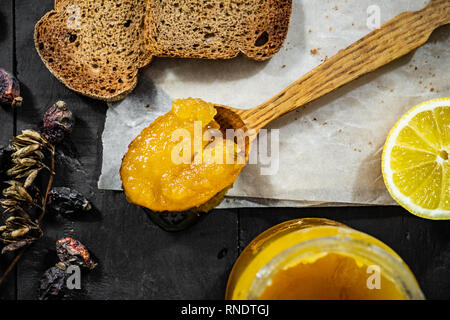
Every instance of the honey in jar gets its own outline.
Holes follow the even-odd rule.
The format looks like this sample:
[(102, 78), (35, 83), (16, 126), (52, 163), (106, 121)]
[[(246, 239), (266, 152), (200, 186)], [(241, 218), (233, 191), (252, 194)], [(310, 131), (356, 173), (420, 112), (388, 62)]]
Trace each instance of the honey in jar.
[(409, 268), (395, 252), (382, 242), (368, 235), (331, 220), (306, 218), (289, 221), (276, 226), (266, 231), (251, 242), (242, 253), (235, 264), (229, 278), (226, 295), (226, 299), (301, 300), (391, 300), (420, 299), (424, 298), (419, 286)]

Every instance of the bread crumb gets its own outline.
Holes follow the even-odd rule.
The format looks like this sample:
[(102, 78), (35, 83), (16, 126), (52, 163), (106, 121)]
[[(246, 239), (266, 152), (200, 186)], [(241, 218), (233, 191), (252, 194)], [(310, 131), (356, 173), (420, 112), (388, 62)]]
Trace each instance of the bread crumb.
[(330, 25), (329, 30), (330, 31), (334, 30), (333, 29)]
[(308, 33), (312, 33), (312, 30), (310, 29), (309, 28)]
[(436, 90), (434, 88), (430, 88), (430, 92), (434, 92)]
[(320, 48), (314, 48), (316, 49), (311, 49), (310, 52), (312, 55), (316, 55), (318, 52), (319, 49), (320, 51)]

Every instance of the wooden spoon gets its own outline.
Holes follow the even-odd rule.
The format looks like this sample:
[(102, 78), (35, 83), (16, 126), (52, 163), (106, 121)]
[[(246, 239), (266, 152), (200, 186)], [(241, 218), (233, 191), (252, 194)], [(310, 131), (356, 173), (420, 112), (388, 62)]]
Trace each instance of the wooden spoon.
[(450, 0), (433, 0), (423, 9), (416, 12), (406, 12), (399, 15), (347, 48), (340, 51), (335, 55), (292, 84), (284, 90), (266, 102), (252, 109), (244, 110), (221, 105), (215, 106), (218, 111), (216, 119), (223, 129), (241, 129), (245, 131), (253, 130), (254, 134), (249, 136), (249, 141), (246, 147), (246, 157), (249, 154), (251, 143), (256, 137), (258, 131), (272, 121), (287, 113), (303, 106), (348, 83), (361, 76), (377, 69), (423, 45), (428, 39), (433, 30), (443, 25), (450, 23)]

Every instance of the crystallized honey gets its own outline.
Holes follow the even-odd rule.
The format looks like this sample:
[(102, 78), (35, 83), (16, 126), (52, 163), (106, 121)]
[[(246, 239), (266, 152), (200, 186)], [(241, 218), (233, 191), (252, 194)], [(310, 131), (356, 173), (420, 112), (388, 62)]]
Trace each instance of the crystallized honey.
[(235, 142), (220, 138), (220, 125), (213, 119), (217, 112), (213, 105), (198, 99), (189, 98), (174, 101), (170, 112), (158, 118), (148, 127), (130, 144), (129, 149), (122, 162), (121, 175), (124, 190), (128, 200), (133, 203), (150, 209), (154, 211), (181, 211), (201, 206), (221, 192), (231, 186), (244, 166), (245, 160)]
[(266, 231), (251, 242), (242, 253), (236, 262), (228, 280), (226, 299), (240, 299), (289, 300), (296, 299), (315, 300), (366, 300), (423, 299), (423, 295), (413, 275), (407, 266), (397, 254), (382, 242), (368, 235), (336, 222), (324, 219), (297, 219), (280, 224)]

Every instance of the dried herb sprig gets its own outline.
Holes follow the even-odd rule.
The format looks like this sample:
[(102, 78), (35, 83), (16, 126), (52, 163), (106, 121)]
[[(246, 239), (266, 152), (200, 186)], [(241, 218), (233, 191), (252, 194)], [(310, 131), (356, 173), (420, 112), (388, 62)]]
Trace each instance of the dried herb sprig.
[[(3, 209), (2, 218), (5, 224), (0, 227), (0, 241), (6, 244), (1, 253), (12, 251), (22, 248), (21, 250), (4, 273), (0, 279), (0, 285), (19, 260), (28, 245), (32, 243), (41, 237), (43, 233), (40, 227), (40, 223), (45, 215), (48, 198), (53, 182), (55, 162), (55, 147), (49, 142), (39, 133), (33, 130), (23, 130), (21, 134), (13, 138), (10, 148), (12, 152), (10, 159), (10, 168), (6, 170), (6, 174), (10, 180), (6, 181), (9, 186), (3, 189), (2, 193), (4, 198), (0, 200), (0, 205)], [(34, 183), (40, 172), (47, 171), (49, 175), (47, 186), (43, 193)], [(41, 212), (36, 219), (31, 218), (30, 209), (34, 208)], [(49, 166), (46, 162), (50, 162)]]

